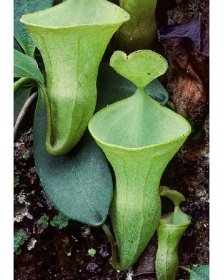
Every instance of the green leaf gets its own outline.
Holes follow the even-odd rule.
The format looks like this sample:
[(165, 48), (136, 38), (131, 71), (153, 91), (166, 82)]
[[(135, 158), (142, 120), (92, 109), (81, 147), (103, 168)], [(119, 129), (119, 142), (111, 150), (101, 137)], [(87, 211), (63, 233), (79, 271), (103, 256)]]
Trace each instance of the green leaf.
[(21, 45), (27, 55), (34, 57), (35, 45), (28, 32), (26, 28), (20, 21), (20, 17), (23, 15), (27, 14), (46, 9), (51, 7), (53, 3), (53, 0), (46, 0), (42, 1), (38, 0), (14, 0), (14, 35), (19, 44)]
[(152, 51), (146, 51), (137, 51), (132, 53), (128, 56), (123, 52), (117, 51), (113, 54), (110, 60), (110, 64), (118, 73), (134, 83), (137, 87), (144, 88), (146, 87), (146, 85), (156, 78), (164, 74), (168, 68), (168, 64), (166, 60), (160, 55), (155, 56)]
[(21, 87), (17, 89), (14, 93), (14, 121), (15, 123), (21, 110), (23, 106), (29, 97), (33, 86), (29, 86), (27, 87)]
[(113, 189), (112, 179), (107, 162), (102, 152), (90, 135), (86, 132), (82, 139), (75, 149), (65, 156), (57, 157), (51, 156), (47, 151), (45, 146), (46, 130), (47, 123), (45, 105), (43, 94), (41, 91), (39, 93), (34, 122), (34, 155), (37, 171), (44, 189), (49, 199), (59, 211), (71, 219), (76, 220), (94, 226), (98, 226), (102, 224), (106, 218), (111, 200)]
[(158, 226), (161, 214), (161, 204), (158, 189), (161, 176), (166, 166), (184, 142), (189, 134), (191, 130), (189, 123), (182, 117), (166, 107), (162, 106), (150, 97), (144, 89), (147, 84), (158, 76), (163, 74), (167, 68), (167, 63), (165, 59), (158, 54), (148, 50), (149, 51), (138, 51), (127, 56), (119, 51), (114, 53), (110, 62), (117, 72), (136, 83), (137, 87), (135, 93), (131, 96), (106, 107), (95, 114), (89, 122), (89, 128), (90, 132), (98, 144), (103, 150), (112, 166), (115, 172), (116, 180), (116, 186), (110, 210), (111, 218), (119, 254), (119, 263), (113, 262), (115, 268), (121, 270), (126, 269), (132, 265), (138, 258), (145, 248)]
[(209, 280), (209, 265), (205, 265), (198, 267), (193, 269), (192, 271), (191, 269), (190, 275), (190, 279), (193, 280)]
[[(107, 61), (103, 61), (100, 65), (97, 83), (97, 90), (98, 94), (97, 99), (96, 112), (111, 104), (133, 95), (136, 90), (136, 86), (130, 81), (120, 75), (111, 67)], [(147, 85), (145, 89), (148, 95), (158, 102), (162, 105), (165, 105), (167, 102), (169, 97), (167, 91), (157, 79), (156, 79)]]
[(32, 58), (14, 49), (14, 77), (24, 77), (31, 78), (42, 83), (44, 82), (44, 79), (39, 69), (36, 61)]
[(149, 83), (145, 88), (146, 93), (151, 97), (162, 105), (166, 105), (168, 101), (169, 97), (169, 95), (167, 91), (159, 81), (158, 79), (155, 79)]
[(15, 49), (20, 52), (23, 52), (19, 44), (15, 38), (14, 39), (14, 49)]
[(209, 265), (203, 265), (201, 266), (200, 266), (191, 270), (185, 267), (180, 266), (182, 267), (181, 268), (190, 272), (190, 280), (209, 280)]
[(48, 125), (46, 146), (48, 151), (51, 155), (58, 156), (66, 154), (78, 143), (87, 127), (88, 123), (94, 112), (97, 98), (96, 83), (99, 65), (106, 48), (112, 36), (121, 25), (125, 21), (129, 20), (129, 14), (115, 5), (105, 0), (68, 0), (49, 9), (35, 13), (23, 16), (21, 20), (26, 26), (43, 57), (46, 73), (47, 83), (47, 94), (45, 97), (47, 112)]

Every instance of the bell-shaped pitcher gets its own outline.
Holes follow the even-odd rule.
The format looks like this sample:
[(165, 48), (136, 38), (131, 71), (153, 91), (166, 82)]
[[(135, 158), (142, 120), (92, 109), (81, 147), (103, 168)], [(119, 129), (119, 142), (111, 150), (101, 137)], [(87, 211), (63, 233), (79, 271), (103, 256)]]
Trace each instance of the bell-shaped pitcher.
[(45, 98), (47, 113), (48, 124), (46, 142), (46, 146), (49, 153), (53, 155), (58, 156), (65, 154), (75, 146), (82, 136), (93, 113), (95, 108), (97, 95), (96, 84), (99, 64), (102, 58), (104, 52), (112, 36), (121, 25), (125, 21), (129, 20), (129, 14), (117, 6), (105, 0), (68, 0), (49, 9), (38, 12), (32, 14), (24, 15), (21, 20), (27, 28), (34, 42), (40, 51), (44, 61), (46, 73), (46, 83)]
[[(94, 115), (89, 124), (89, 129), (96, 142), (103, 150), (114, 170), (116, 178), (116, 186), (110, 210), (110, 214), (118, 248), (118, 257), (113, 255), (113, 266), (117, 269), (121, 270), (126, 269), (132, 265), (138, 258), (145, 248), (158, 226), (161, 214), (161, 203), (159, 193), (159, 185), (161, 176), (168, 163), (186, 139), (190, 132), (190, 126), (184, 118), (167, 108), (162, 106), (147, 95), (144, 89), (147, 84), (157, 77), (163, 74), (167, 68), (167, 63), (165, 59), (158, 54), (151, 51), (137, 51), (128, 56), (119, 51), (112, 56), (110, 64), (121, 75), (135, 83), (137, 87), (135, 94), (128, 98), (113, 104), (103, 109)], [(112, 245), (112, 250), (116, 247)]]

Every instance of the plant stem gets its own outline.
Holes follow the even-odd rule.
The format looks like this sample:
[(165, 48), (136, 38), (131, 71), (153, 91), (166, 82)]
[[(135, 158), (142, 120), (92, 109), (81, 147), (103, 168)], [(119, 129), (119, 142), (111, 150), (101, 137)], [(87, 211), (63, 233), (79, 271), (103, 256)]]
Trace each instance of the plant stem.
[(118, 257), (117, 253), (117, 249), (116, 244), (114, 238), (112, 234), (108, 228), (104, 223), (102, 226), (102, 227), (107, 236), (109, 240), (111, 245), (112, 255), (112, 261), (113, 267), (117, 269), (118, 270), (119, 270)]
[(34, 92), (27, 100), (21, 110), (15, 124), (14, 129), (14, 140), (16, 139), (20, 126), (30, 106), (36, 98), (37, 96), (37, 92)]
[(175, 110), (175, 106), (172, 102), (168, 101), (167, 104), (174, 112)]
[(34, 80), (32, 78), (24, 77), (22, 79), (21, 77), (18, 81), (14, 82), (14, 91), (18, 90), (17, 89), (25, 84), (26, 84), (30, 82)]

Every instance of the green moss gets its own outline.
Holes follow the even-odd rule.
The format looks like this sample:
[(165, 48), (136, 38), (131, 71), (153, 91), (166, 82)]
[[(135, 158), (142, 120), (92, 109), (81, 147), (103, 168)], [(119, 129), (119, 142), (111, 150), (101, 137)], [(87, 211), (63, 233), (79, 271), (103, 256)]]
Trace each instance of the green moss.
[(196, 228), (199, 229), (201, 228), (201, 224), (197, 222), (195, 225)]
[(18, 186), (19, 184), (19, 176), (15, 176), (14, 179), (14, 187)]
[(59, 213), (59, 214), (55, 216), (51, 222), (49, 223), (53, 226), (56, 227), (56, 226), (60, 229), (61, 229), (67, 226), (68, 224), (69, 218), (68, 218), (65, 216), (60, 212)]
[(20, 229), (16, 234), (14, 237), (14, 251), (18, 256), (21, 252), (20, 245), (23, 245), (28, 238), (28, 237), (23, 229)]
[(44, 229), (48, 227), (49, 217), (48, 216), (44, 214), (45, 215), (41, 216), (41, 218), (37, 221), (39, 225), (40, 224)]

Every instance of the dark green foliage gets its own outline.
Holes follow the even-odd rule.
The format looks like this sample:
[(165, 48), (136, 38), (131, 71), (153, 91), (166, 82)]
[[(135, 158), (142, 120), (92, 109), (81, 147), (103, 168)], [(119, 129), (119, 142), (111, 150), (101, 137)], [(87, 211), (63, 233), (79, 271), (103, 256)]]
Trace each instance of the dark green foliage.
[(86, 133), (76, 148), (66, 155), (59, 157), (51, 156), (47, 151), (45, 146), (46, 130), (47, 123), (45, 105), (43, 96), (40, 91), (35, 115), (34, 126), (34, 155), (37, 171), (45, 191), (49, 199), (57, 209), (69, 218), (94, 226), (99, 226), (105, 221), (108, 211), (112, 196), (113, 189), (112, 180), (108, 165), (103, 153), (88, 133)]
[(28, 237), (23, 229), (20, 229), (16, 234), (14, 237), (14, 251), (18, 256), (21, 252), (20, 245), (23, 245), (28, 238)]
[(42, 83), (44, 82), (44, 79), (38, 67), (36, 60), (16, 50), (14, 50), (14, 77), (20, 78), (23, 77), (31, 78), (32, 79)]
[(68, 218), (65, 216), (60, 212), (59, 213), (59, 214), (55, 216), (54, 217), (52, 221), (50, 223), (52, 226), (57, 227), (60, 229), (65, 228), (68, 224), (69, 218)]
[(14, 0), (14, 35), (19, 44), (21, 45), (26, 54), (32, 57), (34, 57), (35, 45), (32, 40), (25, 26), (20, 22), (20, 18), (22, 15), (46, 9), (51, 7), (53, 3), (53, 0), (46, 0), (42, 1), (38, 0), (28, 0), (30, 1), (24, 0)]
[(16, 49), (18, 51), (23, 52), (19, 44), (15, 38), (14, 39), (14, 49)]
[[(97, 111), (111, 104), (133, 95), (136, 90), (136, 86), (133, 83), (117, 73), (109, 64), (109, 62), (103, 61), (100, 66), (99, 71), (97, 85), (98, 95), (97, 100), (96, 111)], [(168, 92), (166, 90), (158, 80), (157, 78), (147, 85), (145, 89), (148, 95), (158, 102), (162, 105), (166, 104), (169, 98)]]
[(203, 265), (201, 266), (200, 266), (191, 270), (185, 267), (179, 267), (189, 272), (190, 274), (190, 280), (209, 280), (209, 265)]
[(48, 216), (44, 214), (45, 215), (41, 216), (41, 218), (37, 221), (39, 225), (40, 224), (44, 229), (48, 227), (49, 216), (48, 218)]

